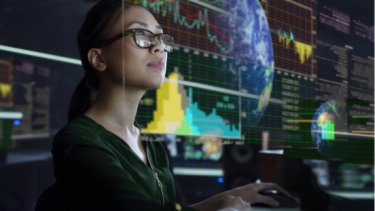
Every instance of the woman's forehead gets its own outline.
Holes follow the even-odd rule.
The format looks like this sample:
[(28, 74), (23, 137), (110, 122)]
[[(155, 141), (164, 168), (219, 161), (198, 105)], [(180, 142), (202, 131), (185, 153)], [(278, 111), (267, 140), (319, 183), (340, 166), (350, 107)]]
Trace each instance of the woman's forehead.
[(124, 11), (121, 16), (120, 20), (120, 25), (124, 24), (123, 25), (125, 29), (126, 29), (130, 27), (139, 27), (151, 29), (161, 29), (161, 27), (153, 15), (147, 10), (146, 9), (139, 6), (132, 6)]

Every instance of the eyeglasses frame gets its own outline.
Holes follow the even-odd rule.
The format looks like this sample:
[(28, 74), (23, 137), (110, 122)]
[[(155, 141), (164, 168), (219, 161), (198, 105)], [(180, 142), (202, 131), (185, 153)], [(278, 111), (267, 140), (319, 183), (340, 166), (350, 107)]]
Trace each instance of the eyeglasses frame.
[[(161, 36), (166, 36), (170, 37), (174, 42), (174, 38), (170, 35), (163, 33), (156, 34), (150, 31), (150, 30), (140, 28), (136, 28), (134, 29), (130, 29), (126, 31), (120, 33), (108, 39), (104, 40), (100, 42), (99, 46), (105, 46), (109, 45), (114, 42), (124, 37), (131, 35), (136, 46), (143, 49), (148, 49), (152, 47), (152, 45), (148, 47), (139, 46), (137, 42), (136, 33), (136, 31), (140, 30), (142, 31), (146, 31), (153, 35), (155, 39), (156, 37), (162, 44), (167, 45), (161, 40)], [(172, 50), (169, 51), (165, 49), (168, 52), (172, 52), (173, 50), (173, 44), (172, 46)]]

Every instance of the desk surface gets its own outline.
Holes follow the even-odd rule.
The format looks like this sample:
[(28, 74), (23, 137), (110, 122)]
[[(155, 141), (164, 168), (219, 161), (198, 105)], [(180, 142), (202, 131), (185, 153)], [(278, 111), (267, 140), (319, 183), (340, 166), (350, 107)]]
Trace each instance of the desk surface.
[(258, 207), (252, 207), (253, 211), (298, 211), (301, 209), (299, 208), (270, 208), (260, 207), (262, 208)]
[(347, 191), (326, 191), (331, 195), (338, 196), (346, 198), (355, 199), (374, 199), (374, 192), (366, 191)]
[(48, 160), (52, 158), (52, 155), (50, 151), (44, 150), (23, 150), (21, 151), (11, 151), (7, 153), (5, 162), (0, 163), (0, 165), (10, 165), (26, 163), (32, 162), (43, 161)]

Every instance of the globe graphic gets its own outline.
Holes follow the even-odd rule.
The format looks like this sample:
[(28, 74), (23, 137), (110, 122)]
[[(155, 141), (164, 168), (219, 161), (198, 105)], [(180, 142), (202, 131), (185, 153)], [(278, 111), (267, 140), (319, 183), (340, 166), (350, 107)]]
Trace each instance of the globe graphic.
[(338, 130), (342, 130), (343, 129), (339, 122), (343, 122), (343, 118), (342, 113), (344, 109), (344, 105), (339, 102), (334, 100), (330, 100), (320, 105), (314, 114), (312, 119), (311, 128), (311, 134), (313, 143), (317, 148), (319, 152), (323, 155), (333, 158), (332, 156), (338, 152), (334, 153), (334, 144), (335, 136), (334, 132)]
[(268, 105), (271, 93), (274, 74), (274, 60), (273, 53), (272, 38), (264, 11), (258, 0), (238, 0), (232, 2), (230, 13), (232, 14), (229, 23), (230, 29), (234, 32), (231, 36), (232, 40), (231, 46), (229, 54), (234, 57), (234, 68), (241, 69), (241, 90), (247, 92), (247, 96), (242, 101), (242, 109), (248, 112), (248, 114), (246, 123), (253, 126), (258, 122)]

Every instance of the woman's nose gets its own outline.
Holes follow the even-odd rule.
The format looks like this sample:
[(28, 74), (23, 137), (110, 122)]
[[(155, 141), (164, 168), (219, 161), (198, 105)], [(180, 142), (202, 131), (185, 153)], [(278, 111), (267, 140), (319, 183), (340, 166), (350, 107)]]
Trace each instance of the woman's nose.
[(165, 48), (165, 44), (158, 38), (156, 38), (154, 42), (155, 43), (152, 47), (151, 49), (152, 53), (162, 53), (166, 51)]

